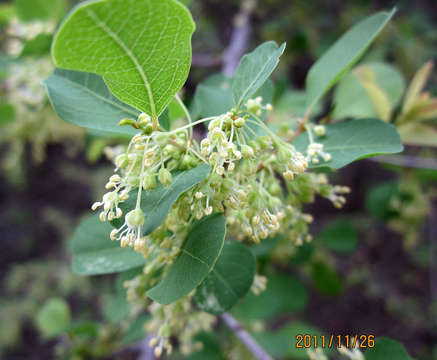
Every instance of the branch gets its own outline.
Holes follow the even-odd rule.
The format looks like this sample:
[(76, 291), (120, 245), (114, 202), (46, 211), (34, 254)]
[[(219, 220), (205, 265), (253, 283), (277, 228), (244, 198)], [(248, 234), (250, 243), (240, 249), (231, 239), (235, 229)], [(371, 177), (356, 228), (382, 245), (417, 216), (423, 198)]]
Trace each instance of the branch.
[(437, 170), (437, 161), (433, 159), (429, 158), (423, 158), (405, 155), (393, 155), (389, 156), (380, 156), (367, 159), (376, 162), (390, 164), (400, 166), (412, 168)]
[(240, 60), (245, 52), (251, 31), (250, 20), (252, 14), (256, 6), (256, 0), (245, 0), (243, 3), (240, 11), (234, 19), (234, 28), (232, 34), (230, 43), (223, 55), (223, 62), (222, 73), (229, 77), (233, 75), (237, 68)]
[(237, 320), (233, 318), (230, 314), (225, 313), (220, 316), (221, 319), (232, 332), (234, 332), (235, 336), (240, 339), (250, 352), (259, 360), (272, 360), (274, 359), (261, 348), (261, 347), (253, 338), (248, 332), (244, 330)]

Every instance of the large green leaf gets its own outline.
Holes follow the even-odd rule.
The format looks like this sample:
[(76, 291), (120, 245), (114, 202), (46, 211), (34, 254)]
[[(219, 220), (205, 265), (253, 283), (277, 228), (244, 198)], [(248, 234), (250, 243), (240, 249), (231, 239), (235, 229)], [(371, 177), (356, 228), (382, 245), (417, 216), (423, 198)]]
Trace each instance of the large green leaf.
[(220, 314), (232, 308), (237, 302), (241, 298), (248, 292), (252, 284), (255, 272), (255, 258), (250, 248), (236, 241), (226, 243), (220, 256), (214, 268), (198, 288), (194, 298), (198, 307), (204, 311), (214, 314)]
[(49, 98), (53, 107), (59, 116), (64, 120), (89, 129), (106, 132), (112, 134), (125, 134), (132, 135), (138, 132), (131, 127), (118, 125), (119, 121), (127, 117), (136, 119), (139, 114), (139, 111), (122, 102), (112, 95), (108, 89), (102, 78), (95, 74), (59, 69), (55, 69), (54, 73), (43, 82), (47, 88)]
[(100, 0), (82, 4), (77, 7), (63, 24), (56, 36), (52, 52), (56, 66), (63, 68), (95, 73), (103, 76), (106, 83), (110, 89), (118, 98), (155, 118), (161, 114), (186, 81), (191, 64), (191, 37), (194, 30), (194, 23), (188, 10), (176, 0)]
[(85, 275), (94, 275), (120, 272), (144, 265), (146, 261), (143, 256), (135, 252), (130, 248), (121, 248), (119, 242), (115, 241), (111, 241), (109, 235), (112, 229), (111, 225), (100, 221), (98, 215), (93, 215), (84, 220), (78, 227), (75, 232), (72, 242), (73, 258), (73, 271), (78, 274)]
[(214, 214), (195, 223), (190, 231), (184, 244), (181, 249), (181, 253), (174, 263), (170, 266), (163, 280), (156, 286), (147, 292), (148, 297), (161, 304), (167, 305), (188, 294), (201, 283), (214, 267), (223, 249), (226, 230), (226, 220), (223, 214)]
[(236, 106), (238, 108), (245, 104), (248, 99), (264, 84), (278, 64), (279, 58), (283, 53), (285, 49), (285, 43), (278, 47), (276, 43), (272, 41), (269, 41), (259, 46), (252, 52), (244, 56), (241, 61), (233, 78), (232, 87), (233, 98)]
[(367, 18), (356, 25), (342, 36), (312, 67), (309, 72), (306, 80), (307, 102), (307, 108), (312, 108), (320, 99), (342, 76), (347, 71), (356, 63), (394, 14), (394, 10), (390, 12), (379, 12)]
[[(185, 171), (180, 171), (173, 173), (172, 181), (169, 186), (158, 185), (156, 189), (149, 191), (143, 191), (141, 201), (141, 208), (145, 215), (146, 220), (143, 229), (143, 234), (146, 235), (151, 233), (164, 222), (169, 211), (180, 195), (188, 190), (206, 178), (210, 171), (210, 166), (206, 164), (202, 164), (192, 169)], [(131, 209), (135, 209), (137, 195), (137, 191), (135, 190), (130, 193), (129, 199), (125, 202), (119, 205), (125, 214)], [(124, 218), (113, 220), (113, 225), (118, 228), (124, 223)]]
[[(339, 119), (347, 117), (378, 117), (377, 107), (372, 99), (371, 92), (373, 86), (378, 88), (386, 97), (391, 110), (398, 104), (405, 90), (405, 82), (402, 76), (394, 67), (384, 63), (372, 63), (359, 66), (355, 68), (340, 81), (335, 91), (334, 96), (335, 110), (332, 116)], [(364, 85), (369, 83), (372, 87)]]
[(321, 232), (317, 235), (315, 241), (320, 242), (329, 248), (340, 253), (346, 254), (352, 252), (356, 249), (359, 240), (357, 231), (352, 222), (346, 218), (336, 218), (324, 226)]
[(67, 0), (14, 0), (14, 3), (17, 15), (23, 21), (46, 20), (53, 19), (57, 20), (62, 18), (66, 11), (67, 5)]
[(369, 347), (365, 354), (366, 360), (410, 360), (411, 358), (405, 348), (402, 344), (392, 339), (385, 337), (381, 337), (376, 340), (374, 347)]
[[(332, 155), (332, 160), (325, 162), (321, 159), (319, 164), (311, 164), (311, 167), (327, 167), (337, 169), (342, 167), (358, 159), (377, 155), (397, 153), (401, 152), (403, 149), (398, 132), (394, 126), (380, 120), (374, 119), (360, 119), (356, 120), (345, 121), (326, 126), (326, 135), (315, 140), (324, 145), (324, 151)], [(309, 144), (308, 135), (305, 133), (297, 137), (293, 143), (300, 152), (306, 153), (306, 149)]]

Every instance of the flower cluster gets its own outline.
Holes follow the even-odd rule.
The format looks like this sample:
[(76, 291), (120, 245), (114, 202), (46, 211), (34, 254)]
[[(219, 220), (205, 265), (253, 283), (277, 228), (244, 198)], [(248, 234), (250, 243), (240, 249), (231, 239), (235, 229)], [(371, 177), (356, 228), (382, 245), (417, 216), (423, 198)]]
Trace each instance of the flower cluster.
[(215, 316), (196, 310), (192, 304), (192, 296), (187, 296), (169, 305), (164, 306), (154, 302), (149, 308), (152, 318), (146, 325), (148, 332), (157, 335), (150, 340), (150, 345), (154, 350), (155, 357), (160, 357), (164, 350), (168, 354), (172, 354), (172, 346), (170, 342), (171, 335), (178, 335), (179, 345), (179, 349), (183, 355), (187, 355), (191, 353), (202, 349), (202, 343), (195, 340), (195, 335), (203, 331), (210, 331), (216, 322)]
[[(130, 125), (142, 131), (133, 137), (127, 147), (107, 149), (107, 153), (115, 163), (116, 169), (106, 185), (107, 192), (100, 201), (92, 205), (93, 210), (101, 209), (100, 219), (118, 225), (110, 234), (111, 239), (119, 241), (122, 247), (129, 246), (141, 253), (149, 260), (142, 274), (127, 283), (129, 301), (139, 308), (145, 304), (147, 290), (153, 286), (166, 270), (167, 266), (177, 258), (191, 222), (214, 213), (224, 213), (227, 219), (228, 235), (242, 241), (248, 238), (257, 243), (280, 232), (286, 234), (287, 244), (300, 245), (311, 240), (309, 225), (313, 220), (312, 216), (303, 212), (303, 205), (313, 201), (316, 194), (326, 197), (339, 207), (345, 203), (343, 195), (348, 192), (348, 188), (329, 185), (326, 176), (307, 172), (309, 160), (314, 162), (314, 156), (321, 156), (328, 162), (328, 156), (317, 143), (311, 140), (306, 156), (298, 151), (266, 126), (258, 116), (271, 109), (271, 105), (262, 106), (262, 97), (247, 101), (244, 110), (233, 110), (222, 115), (193, 122), (174, 131), (164, 132), (158, 130), (150, 117), (143, 113), (136, 120), (126, 119), (121, 121), (121, 125)], [(166, 307), (155, 303), (148, 307), (153, 315), (147, 329), (156, 336), (151, 343), (158, 357), (163, 351), (171, 352), (170, 335), (178, 333), (183, 353), (197, 348), (192, 339), (195, 333), (212, 326), (213, 316), (193, 312), (190, 295)], [(165, 187), (172, 183), (172, 172), (194, 168), (202, 163), (207, 163), (211, 169), (205, 180), (194, 186), (180, 196), (171, 209), (164, 223), (151, 233), (144, 236), (143, 229), (147, 219), (141, 207), (142, 191), (153, 191), (160, 184)], [(199, 142), (192, 136), (191, 126), (209, 120), (206, 136)], [(253, 293), (258, 294), (266, 289), (266, 278), (256, 275), (252, 288)], [(313, 127), (317, 136), (324, 136), (324, 127)], [(125, 204), (137, 204), (130, 207)]]

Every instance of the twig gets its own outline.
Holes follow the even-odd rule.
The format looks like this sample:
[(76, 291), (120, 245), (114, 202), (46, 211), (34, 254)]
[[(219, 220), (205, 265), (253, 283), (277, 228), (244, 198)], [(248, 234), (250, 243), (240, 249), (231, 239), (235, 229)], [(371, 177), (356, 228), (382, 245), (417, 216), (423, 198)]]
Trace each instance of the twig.
[(249, 38), (251, 29), (250, 22), (250, 18), (256, 6), (256, 0), (245, 0), (242, 5), (241, 10), (234, 19), (235, 26), (233, 30), (230, 43), (223, 55), (223, 62), (222, 73), (227, 76), (232, 76), (237, 68), (240, 60), (245, 52)]
[(238, 337), (252, 354), (259, 360), (272, 360), (274, 359), (261, 348), (261, 347), (246, 330), (244, 330), (237, 320), (233, 318), (229, 313), (225, 313), (220, 316), (221, 319), (231, 331), (233, 331), (236, 337)]
[(388, 156), (380, 156), (367, 159), (376, 162), (390, 164), (400, 166), (412, 168), (423, 169), (437, 170), (437, 161), (433, 159), (429, 158), (423, 158), (405, 155), (392, 155)]

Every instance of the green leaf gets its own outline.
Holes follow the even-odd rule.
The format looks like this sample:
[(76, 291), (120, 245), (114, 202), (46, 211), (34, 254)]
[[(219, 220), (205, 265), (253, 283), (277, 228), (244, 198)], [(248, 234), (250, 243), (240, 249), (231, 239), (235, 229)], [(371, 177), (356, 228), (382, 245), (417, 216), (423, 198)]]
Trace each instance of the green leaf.
[(119, 242), (109, 240), (109, 235), (112, 229), (111, 225), (107, 222), (103, 223), (100, 221), (98, 215), (92, 215), (81, 222), (76, 230), (72, 240), (73, 260), (73, 271), (78, 274), (85, 275), (96, 275), (120, 272), (144, 265), (146, 261), (142, 255), (133, 251), (131, 248), (121, 248)]
[[(306, 110), (306, 99), (307, 97), (305, 91), (293, 90), (288, 90), (283, 94), (274, 107), (274, 111), (273, 116), (278, 118), (279, 121), (289, 121), (291, 115), (297, 117), (304, 117)], [(316, 116), (320, 114), (322, 110), (322, 106), (318, 105), (313, 109), (312, 115)]]
[(259, 46), (252, 52), (244, 56), (241, 61), (233, 78), (232, 89), (233, 98), (236, 106), (238, 108), (245, 104), (248, 99), (262, 86), (269, 77), (279, 62), (279, 58), (283, 53), (285, 49), (285, 43), (278, 47), (276, 43), (272, 41), (269, 41)]
[(398, 104), (405, 90), (405, 82), (402, 76), (394, 67), (384, 63), (372, 63), (361, 65), (355, 68), (340, 81), (334, 93), (334, 99), (335, 109), (333, 114), (333, 118), (340, 119), (347, 117), (378, 117), (377, 109), (368, 91), (363, 83), (370, 83), (377, 87), (384, 93), (388, 100), (391, 111)]
[(197, 289), (194, 298), (197, 305), (201, 310), (214, 314), (220, 314), (232, 308), (249, 290), (252, 284), (254, 278), (256, 261), (252, 251), (246, 246), (236, 241), (232, 241), (226, 243), (220, 256), (215, 266), (211, 272)]
[(214, 214), (195, 223), (188, 235), (181, 249), (181, 253), (174, 263), (169, 267), (163, 280), (156, 286), (146, 293), (153, 300), (163, 305), (167, 305), (188, 294), (201, 283), (214, 267), (223, 249), (226, 230), (226, 220), (223, 214)]
[(53, 35), (46, 33), (40, 33), (34, 39), (29, 40), (25, 43), (20, 55), (21, 57), (32, 56), (42, 56), (50, 53), (51, 44), (53, 39)]
[(14, 0), (15, 9), (20, 20), (24, 21), (45, 20), (54, 19), (56, 20), (62, 18), (66, 11), (67, 5), (65, 0)]
[(380, 220), (387, 220), (395, 215), (395, 211), (391, 208), (390, 203), (394, 196), (399, 195), (399, 185), (395, 182), (389, 182), (374, 186), (366, 196), (365, 205), (366, 210), (370, 213), (376, 218)]
[(36, 322), (38, 327), (42, 334), (46, 338), (52, 338), (57, 336), (61, 334), (66, 331), (70, 327), (71, 321), (71, 314), (70, 309), (68, 305), (63, 299), (59, 298), (52, 298), (47, 301), (36, 315)]
[(317, 290), (321, 293), (328, 296), (338, 296), (342, 292), (343, 288), (341, 280), (339, 276), (334, 269), (329, 266), (321, 262), (317, 262), (312, 264), (311, 271), (311, 277), (314, 285)]
[(191, 63), (191, 37), (194, 30), (194, 23), (188, 10), (176, 0), (107, 0), (90, 2), (79, 5), (64, 22), (55, 39), (52, 53), (56, 65), (61, 68), (95, 73), (101, 75), (112, 92), (123, 101), (157, 119), (186, 81)]
[[(145, 215), (146, 220), (143, 229), (143, 234), (147, 235), (151, 233), (164, 222), (169, 211), (180, 195), (205, 179), (211, 170), (208, 164), (203, 164), (189, 170), (174, 172), (172, 180), (169, 186), (158, 185), (156, 189), (149, 191), (143, 191), (141, 201), (141, 208)], [(137, 195), (137, 191), (135, 190), (130, 193), (129, 199), (119, 206), (125, 214), (131, 209), (135, 208)], [(118, 228), (124, 223), (124, 218), (113, 220), (112, 224)]]
[(221, 74), (216, 74), (209, 77), (197, 86), (193, 101), (192, 115), (196, 118), (201, 117), (211, 117), (226, 113), (233, 107), (232, 92), (231, 85), (232, 87), (232, 79), (228, 78)]
[[(377, 155), (397, 153), (401, 152), (403, 149), (398, 132), (394, 126), (380, 120), (374, 119), (358, 119), (338, 123), (326, 126), (326, 135), (320, 138), (316, 138), (315, 141), (324, 145), (324, 151), (332, 155), (332, 160), (325, 162), (321, 159), (319, 164), (311, 164), (311, 168), (322, 167), (328, 167), (334, 169), (338, 169), (356, 160)], [(301, 153), (306, 153), (306, 149), (309, 144), (308, 136), (305, 132), (295, 139), (293, 144)]]
[(358, 234), (356, 229), (351, 222), (351, 221), (345, 218), (337, 218), (329, 223), (323, 227), (322, 231), (316, 236), (316, 241), (318, 241), (334, 251), (345, 254), (353, 252), (356, 248), (358, 244)]
[(381, 337), (376, 340), (374, 347), (370, 348), (365, 352), (365, 356), (366, 360), (412, 360), (405, 348), (402, 344), (392, 339), (385, 337)]
[(365, 19), (356, 25), (342, 36), (312, 67), (309, 72), (306, 80), (307, 102), (307, 108), (311, 109), (330, 88), (356, 63), (394, 14), (395, 10), (388, 12), (379, 12)]
[(289, 274), (275, 274), (268, 277), (267, 286), (266, 290), (257, 296), (251, 293), (235, 308), (235, 315), (240, 318), (249, 320), (256, 319), (266, 319), (286, 313), (293, 313), (304, 309), (308, 300), (308, 291), (301, 281), (293, 275)]
[(124, 118), (131, 118), (136, 119), (140, 113), (137, 110), (122, 102), (112, 95), (105, 84), (102, 78), (95, 74), (72, 71), (60, 69), (55, 69), (54, 73), (43, 82), (47, 88), (48, 95), (52, 105), (59, 116), (66, 121), (73, 123), (79, 126), (94, 130), (101, 131), (112, 134), (123, 134), (134, 135), (138, 131), (129, 126), (119, 126), (118, 122)]

